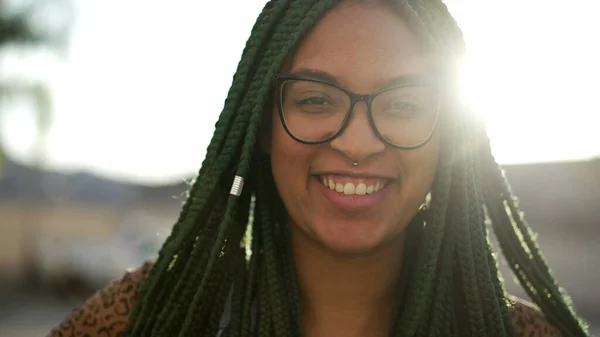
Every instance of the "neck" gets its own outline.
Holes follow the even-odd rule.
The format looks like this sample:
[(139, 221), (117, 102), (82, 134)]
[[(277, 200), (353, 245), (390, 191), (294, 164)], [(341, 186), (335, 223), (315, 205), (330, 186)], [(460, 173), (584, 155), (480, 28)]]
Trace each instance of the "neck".
[(401, 270), (404, 247), (404, 234), (371, 253), (359, 256), (353, 255), (335, 254), (322, 247), (292, 227), (291, 237), (294, 260), (302, 304), (302, 313), (305, 336), (326, 336), (330, 337), (343, 336), (387, 336), (396, 307), (397, 291)]

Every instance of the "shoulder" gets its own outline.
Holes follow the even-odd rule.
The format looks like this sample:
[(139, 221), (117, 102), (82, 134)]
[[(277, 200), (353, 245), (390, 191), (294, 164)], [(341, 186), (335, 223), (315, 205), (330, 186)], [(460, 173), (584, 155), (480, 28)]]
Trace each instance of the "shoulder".
[(540, 309), (533, 304), (520, 298), (513, 296), (508, 296), (508, 300), (510, 305), (510, 309), (512, 316), (513, 325), (517, 336), (557, 337), (561, 337), (560, 331), (546, 319)]
[(136, 300), (138, 290), (145, 280), (155, 260), (149, 260), (139, 267), (134, 269), (128, 270), (121, 279), (112, 282), (92, 296), (82, 305), (74, 310), (56, 327), (51, 331), (47, 337), (95, 336), (116, 337), (122, 336), (128, 320), (129, 315)]

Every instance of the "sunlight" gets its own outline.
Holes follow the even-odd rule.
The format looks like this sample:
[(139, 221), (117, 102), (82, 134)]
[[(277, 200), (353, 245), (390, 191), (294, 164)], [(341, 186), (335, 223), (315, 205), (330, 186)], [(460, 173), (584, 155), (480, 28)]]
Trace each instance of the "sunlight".
[[(531, 69), (527, 69), (528, 76), (524, 70), (520, 79), (511, 78), (500, 70), (485, 72), (486, 66), (478, 65), (476, 60), (471, 60), (464, 73), (464, 90), (468, 101), (475, 111), (484, 116), (497, 160), (504, 163), (517, 163), (579, 159), (588, 158), (600, 152), (600, 139), (598, 131), (598, 125), (595, 121), (599, 112), (596, 95), (586, 94), (586, 88), (592, 88), (595, 84), (592, 80), (584, 78), (572, 78), (567, 74), (556, 73), (552, 76), (542, 72), (538, 73)], [(508, 64), (515, 69), (522, 70), (515, 64)]]
[[(600, 87), (597, 80), (600, 76), (600, 49), (588, 40), (585, 34), (600, 31), (600, 24), (591, 18), (587, 22), (585, 12), (590, 13), (595, 5), (590, 2), (576, 4), (590, 10), (577, 11), (578, 17), (570, 21), (563, 5), (534, 1), (528, 5), (521, 3), (519, 13), (514, 13), (514, 7), (507, 4), (478, 8), (470, 7), (471, 11), (481, 10), (479, 18), (463, 13), (465, 20), (464, 28), (469, 51), (463, 75), (463, 87), (466, 98), (475, 111), (482, 114), (487, 124), (495, 155), (501, 163), (516, 163), (582, 159), (600, 155), (600, 135), (597, 122), (600, 109), (597, 97)], [(543, 5), (544, 15), (538, 15), (533, 23), (530, 18)], [(505, 22), (505, 17), (511, 17), (510, 25)], [(561, 24), (556, 24), (556, 18), (561, 18)]]
[[(212, 2), (209, 16), (197, 2), (175, 1), (169, 6), (138, 0), (123, 2), (107, 0), (100, 2), (81, 1), (78, 20), (68, 60), (43, 76), (55, 94), (55, 118), (46, 147), (48, 164), (51, 169), (70, 170), (83, 169), (106, 177), (150, 184), (158, 184), (178, 181), (191, 175), (199, 168), (246, 39), (264, 0), (238, 1), (234, 13), (226, 2)], [(495, 155), (501, 163), (551, 161), (587, 158), (600, 155), (600, 136), (597, 119), (600, 113), (597, 97), (600, 90), (600, 50), (592, 43), (600, 29), (600, 22), (591, 16), (599, 10), (594, 1), (572, 0), (573, 6), (537, 0), (525, 3), (509, 0), (500, 3), (484, 0), (476, 3), (453, 0), (448, 5), (462, 26), (469, 50), (463, 77), (464, 91), (470, 105), (486, 119)], [(11, 154), (21, 162), (31, 162), (32, 118), (17, 117), (17, 111), (25, 111), (29, 106), (19, 104), (2, 121), (3, 135)], [(9, 66), (12, 70), (45, 69), (41, 60), (25, 58), (20, 66)], [(135, 26), (130, 23), (131, 15), (136, 17)], [(237, 24), (231, 28), (231, 19)]]

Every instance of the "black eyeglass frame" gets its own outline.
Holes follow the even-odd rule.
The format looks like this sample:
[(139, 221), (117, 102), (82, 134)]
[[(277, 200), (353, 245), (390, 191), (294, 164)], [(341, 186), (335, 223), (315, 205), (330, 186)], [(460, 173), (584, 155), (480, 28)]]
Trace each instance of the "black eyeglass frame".
[[(372, 102), (378, 95), (391, 90), (404, 87), (427, 86), (437, 88), (437, 86), (424, 82), (412, 82), (405, 84), (392, 86), (367, 94), (357, 94), (343, 87), (336, 83), (304, 75), (282, 73), (274, 76), (274, 80), (276, 88), (276, 97), (279, 119), (288, 135), (296, 141), (303, 144), (313, 145), (327, 143), (338, 137), (345, 131), (354, 112), (354, 106), (359, 102), (364, 102), (367, 106), (368, 117), (371, 128), (380, 140), (387, 145), (398, 149), (409, 150), (420, 148), (429, 142), (433, 136), (437, 127), (440, 115), (441, 101), (441, 95), (438, 94), (438, 99), (435, 120), (432, 128), (428, 136), (418, 144), (409, 146), (395, 144), (386, 139), (377, 128), (372, 111)], [(338, 130), (325, 139), (314, 141), (302, 139), (293, 134), (286, 123), (283, 108), (283, 95), (282, 88), (284, 83), (291, 80), (300, 80), (314, 82), (329, 85), (342, 91), (347, 94), (350, 99), (350, 105), (347, 113)]]

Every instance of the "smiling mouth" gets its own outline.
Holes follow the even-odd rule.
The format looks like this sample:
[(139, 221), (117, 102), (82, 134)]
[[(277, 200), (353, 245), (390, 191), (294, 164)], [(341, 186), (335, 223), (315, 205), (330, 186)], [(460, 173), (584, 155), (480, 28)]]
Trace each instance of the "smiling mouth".
[(391, 180), (389, 179), (358, 178), (332, 175), (324, 175), (322, 176), (316, 176), (318, 181), (327, 188), (340, 194), (345, 195), (371, 195), (377, 193), (390, 184)]

